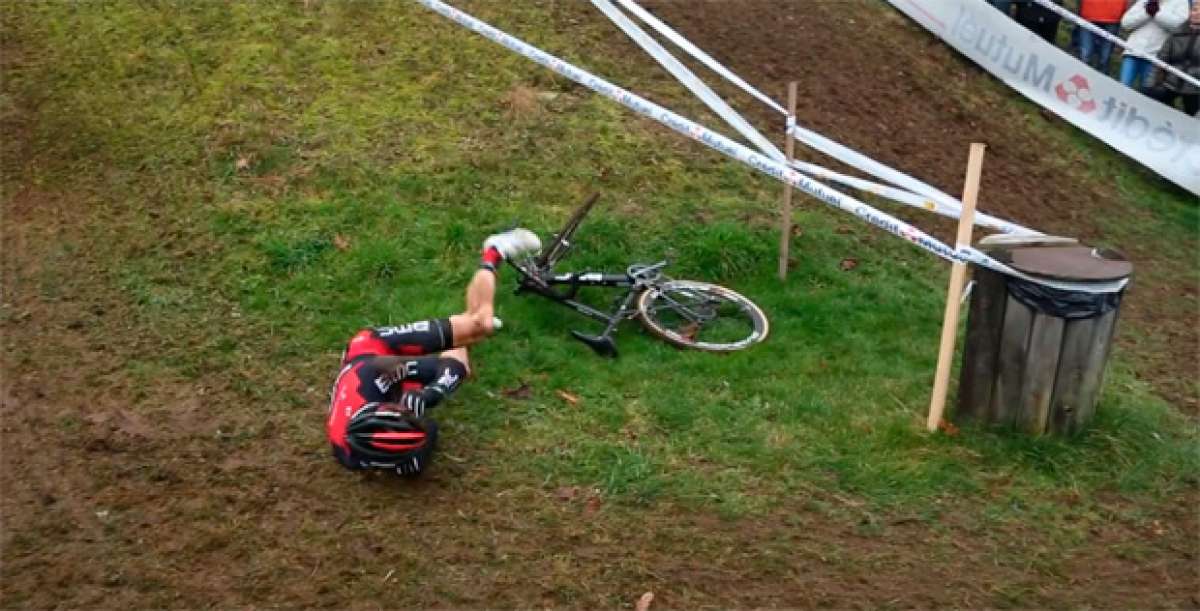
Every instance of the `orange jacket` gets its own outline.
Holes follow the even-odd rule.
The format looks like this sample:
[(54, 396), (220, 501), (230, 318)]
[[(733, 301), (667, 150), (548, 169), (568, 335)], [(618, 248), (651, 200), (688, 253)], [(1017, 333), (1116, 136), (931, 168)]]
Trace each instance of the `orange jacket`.
[(1118, 23), (1126, 9), (1127, 0), (1080, 0), (1081, 4), (1080, 9), (1080, 16), (1088, 21), (1100, 23)]

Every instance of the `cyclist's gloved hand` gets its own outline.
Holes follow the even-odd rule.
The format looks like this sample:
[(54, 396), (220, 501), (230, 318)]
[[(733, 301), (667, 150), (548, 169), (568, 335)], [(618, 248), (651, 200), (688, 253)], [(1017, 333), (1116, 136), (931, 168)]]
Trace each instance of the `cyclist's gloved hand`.
[(427, 406), (427, 400), (422, 391), (408, 391), (403, 394), (399, 402), (402, 407), (411, 415), (419, 419), (423, 417)]
[(423, 457), (419, 452), (414, 452), (410, 455), (400, 459), (396, 464), (395, 469), (398, 474), (404, 476), (414, 476), (418, 475), (422, 472), (424, 465)]

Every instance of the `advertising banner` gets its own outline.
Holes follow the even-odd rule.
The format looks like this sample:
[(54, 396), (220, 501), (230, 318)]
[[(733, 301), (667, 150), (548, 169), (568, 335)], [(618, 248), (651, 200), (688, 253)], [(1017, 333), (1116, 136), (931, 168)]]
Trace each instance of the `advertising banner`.
[(892, 5), (992, 74), (1028, 98), (1187, 190), (1200, 195), (1200, 120), (1155, 101), (1086, 65), (1064, 51), (1042, 39), (982, 0), (888, 0)]

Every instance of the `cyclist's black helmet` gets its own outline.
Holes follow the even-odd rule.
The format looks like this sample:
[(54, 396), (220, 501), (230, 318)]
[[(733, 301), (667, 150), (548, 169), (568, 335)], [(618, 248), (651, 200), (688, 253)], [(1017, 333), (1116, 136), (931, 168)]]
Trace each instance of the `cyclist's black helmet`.
[(346, 440), (354, 455), (379, 467), (393, 466), (397, 461), (425, 447), (430, 441), (425, 427), (420, 420), (400, 408), (400, 406), (374, 403), (363, 407), (351, 420), (347, 427)]

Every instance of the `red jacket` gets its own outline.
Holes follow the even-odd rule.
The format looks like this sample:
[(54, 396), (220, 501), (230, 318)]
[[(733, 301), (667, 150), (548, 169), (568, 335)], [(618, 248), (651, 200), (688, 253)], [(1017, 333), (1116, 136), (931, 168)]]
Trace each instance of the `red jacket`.
[(1127, 0), (1080, 0), (1081, 4), (1080, 9), (1080, 15), (1082, 18), (1092, 22), (1109, 24), (1112, 23), (1119, 23), (1123, 14), (1126, 10)]

